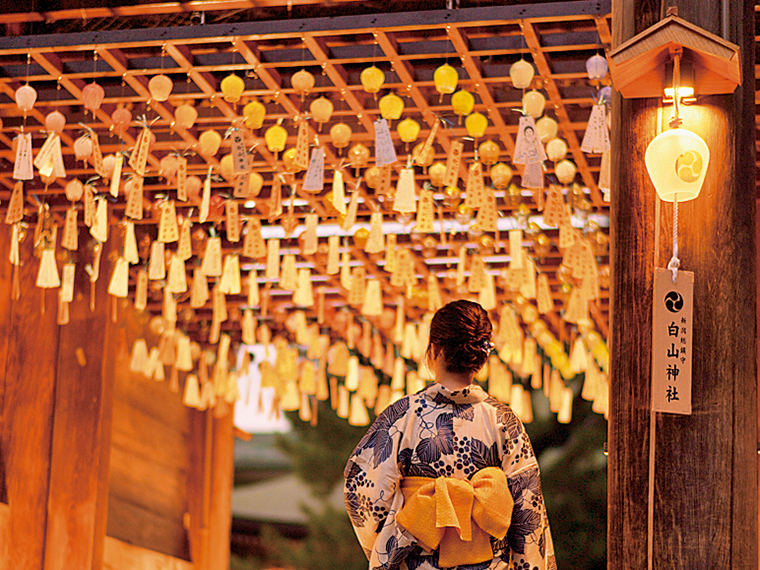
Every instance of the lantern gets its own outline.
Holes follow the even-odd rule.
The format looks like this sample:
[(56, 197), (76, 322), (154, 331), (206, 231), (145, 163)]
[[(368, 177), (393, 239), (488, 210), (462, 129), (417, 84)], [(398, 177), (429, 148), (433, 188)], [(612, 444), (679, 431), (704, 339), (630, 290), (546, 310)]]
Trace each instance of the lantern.
[(680, 202), (696, 198), (701, 190), (710, 157), (709, 148), (703, 139), (688, 129), (676, 128), (661, 133), (648, 145), (645, 155), (645, 164), (650, 177), (661, 200), (671, 202), (675, 199)]
[(434, 149), (432, 144), (428, 149), (424, 156), (420, 156), (421, 151), (425, 145), (425, 142), (420, 142), (413, 148), (412, 155), (419, 158), (419, 162), (416, 162), (424, 169), (431, 165), (434, 159)]
[(265, 135), (265, 141), (270, 152), (278, 153), (284, 150), (288, 134), (285, 128), (278, 124), (276, 124), (266, 130)]
[(197, 201), (200, 197), (200, 191), (203, 185), (203, 183), (198, 176), (192, 175), (194, 176), (188, 176), (186, 180), (185, 185), (187, 192), (188, 197), (193, 201)]
[(104, 89), (96, 83), (93, 83), (86, 85), (82, 91), (82, 96), (84, 107), (88, 110), (92, 111), (93, 113), (99, 109), (104, 97)]
[(165, 178), (166, 180), (170, 180), (174, 178), (179, 168), (179, 161), (177, 156), (173, 154), (165, 155), (160, 161), (159, 166), (159, 176)]
[(429, 172), (430, 180), (431, 184), (436, 187), (443, 187), (446, 170), (446, 165), (441, 162), (437, 162), (429, 168)]
[(198, 139), (198, 153), (205, 157), (210, 157), (215, 155), (219, 150), (222, 140), (221, 134), (214, 130), (210, 129), (203, 132)]
[(111, 117), (114, 132), (118, 135), (122, 135), (127, 129), (132, 120), (132, 115), (130, 111), (124, 107), (119, 107), (112, 113)]
[(148, 84), (148, 88), (152, 98), (156, 101), (162, 102), (167, 100), (173, 89), (173, 82), (169, 77), (163, 74), (152, 76)]
[(512, 177), (512, 171), (508, 166), (503, 163), (496, 163), (490, 170), (490, 177), (495, 188), (500, 189), (507, 188)]
[(463, 88), (452, 95), (451, 101), (455, 114), (459, 116), (461, 124), (461, 117), (469, 115), (471, 113), (474, 106), (474, 96)]
[(178, 126), (185, 129), (189, 129), (193, 127), (197, 119), (198, 115), (197, 110), (191, 105), (186, 103), (177, 107), (174, 112), (175, 122)]
[(522, 59), (522, 58), (510, 66), (509, 74), (514, 87), (518, 89), (524, 89), (529, 87), (534, 75), (534, 69), (532, 64)]
[(282, 159), (285, 167), (286, 172), (293, 174), (300, 172), (303, 169), (295, 163), (296, 147), (291, 147), (283, 153)]
[(606, 75), (608, 70), (608, 66), (606, 58), (598, 54), (595, 54), (586, 61), (586, 69), (590, 80), (595, 81), (603, 79)]
[(568, 149), (566, 143), (561, 139), (556, 138), (549, 141), (546, 145), (546, 150), (548, 158), (555, 163), (563, 159), (566, 155)]
[(333, 144), (336, 148), (340, 149), (344, 148), (348, 145), (352, 132), (351, 128), (344, 123), (336, 123), (330, 130), (330, 136)]
[(478, 156), (483, 163), (488, 166), (495, 164), (498, 160), (500, 152), (500, 148), (498, 144), (490, 140), (486, 140), (478, 146)]
[(313, 101), (310, 106), (311, 113), (314, 119), (319, 125), (320, 130), (323, 123), (325, 123), (329, 121), (333, 112), (334, 107), (331, 101), (323, 96)]
[(476, 112), (469, 115), (465, 120), (465, 126), (467, 131), (470, 136), (476, 139), (482, 137), (484, 134), (488, 124), (487, 118), (481, 113)]
[(522, 99), (523, 107), (523, 113), (531, 116), (535, 119), (539, 118), (543, 113), (545, 105), (545, 97), (539, 92), (535, 90), (525, 93)]
[(444, 206), (448, 208), (456, 208), (460, 205), (461, 201), (461, 191), (458, 187), (454, 186), (448, 186), (444, 191)]
[(56, 110), (48, 114), (45, 118), (45, 126), (47, 131), (51, 133), (61, 133), (65, 127), (66, 123), (66, 120), (64, 116), (61, 112)]
[(65, 194), (68, 200), (74, 202), (78, 200), (82, 197), (83, 191), (83, 186), (81, 182), (77, 179), (73, 179), (66, 185), (65, 190)]
[(264, 105), (258, 101), (254, 100), (247, 104), (243, 109), (244, 125), (250, 129), (257, 129), (261, 128), (266, 113), (266, 109)]
[(249, 181), (248, 198), (250, 198), (258, 196), (263, 186), (263, 177), (259, 173), (255, 172), (251, 172), (249, 175)]
[(315, 78), (311, 73), (304, 69), (302, 69), (294, 74), (291, 78), (291, 84), (295, 91), (301, 95), (302, 101), (304, 97), (315, 86)]
[(377, 93), (384, 83), (385, 77), (384, 73), (380, 69), (373, 65), (371, 67), (364, 69), (360, 75), (360, 81), (364, 88), (365, 92), (375, 94)]
[(364, 175), (364, 179), (367, 185), (371, 189), (376, 189), (378, 184), (380, 180), (380, 168), (376, 166), (372, 166), (365, 171)]
[(539, 135), (541, 142), (546, 143), (555, 138), (558, 131), (558, 125), (556, 121), (548, 116), (544, 116), (536, 122), (536, 129)]
[(75, 154), (76, 160), (87, 160), (92, 154), (93, 150), (93, 146), (92, 141), (87, 135), (83, 135), (74, 142), (73, 147)]
[(404, 103), (402, 99), (393, 93), (389, 93), (381, 98), (378, 103), (378, 106), (382, 117), (389, 121), (399, 119), (404, 109)]
[(562, 160), (555, 165), (555, 174), (560, 183), (566, 185), (570, 184), (574, 180), (577, 168), (570, 160)]
[(18, 108), (23, 111), (25, 117), (27, 112), (33, 108), (37, 98), (37, 93), (34, 88), (27, 84), (20, 87), (15, 93), (15, 98)]
[(115, 167), (116, 158), (114, 154), (110, 154), (103, 157), (102, 165), (104, 177), (108, 179), (112, 177)]
[(360, 143), (357, 143), (351, 147), (348, 153), (348, 158), (351, 165), (357, 172), (358, 176), (358, 170), (367, 166), (370, 156), (370, 151), (366, 146)]
[(221, 81), (220, 87), (225, 101), (232, 103), (236, 103), (240, 98), (245, 88), (245, 83), (241, 78), (234, 74), (230, 74)]
[(416, 140), (420, 131), (420, 126), (414, 119), (407, 118), (399, 123), (397, 127), (397, 131), (401, 140), (408, 144)]
[(365, 228), (360, 228), (355, 231), (353, 236), (354, 244), (357, 248), (363, 250), (368, 240), (369, 236), (369, 230)]
[(232, 154), (227, 154), (220, 159), (219, 169), (221, 176), (228, 182), (233, 182), (235, 174), (234, 171), (234, 160)]
[(435, 69), (434, 76), (434, 82), (436, 90), (442, 95), (446, 94), (450, 94), (455, 91), (458, 81), (458, 72), (447, 63)]

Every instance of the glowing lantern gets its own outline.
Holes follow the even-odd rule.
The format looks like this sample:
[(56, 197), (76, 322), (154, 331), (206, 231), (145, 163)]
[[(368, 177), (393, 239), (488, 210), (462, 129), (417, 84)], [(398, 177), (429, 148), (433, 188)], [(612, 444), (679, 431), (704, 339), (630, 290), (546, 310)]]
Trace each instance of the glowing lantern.
[(420, 126), (414, 119), (407, 118), (399, 123), (397, 127), (397, 131), (401, 140), (405, 143), (408, 144), (416, 140), (420, 131)]
[(259, 173), (255, 172), (251, 172), (249, 175), (249, 183), (248, 196), (249, 198), (258, 196), (263, 186), (263, 177)]
[(356, 247), (363, 250), (368, 240), (369, 236), (369, 230), (365, 228), (360, 228), (355, 231), (353, 236), (354, 244)]
[(490, 177), (495, 188), (500, 189), (507, 188), (512, 177), (512, 171), (508, 166), (503, 163), (496, 163), (490, 170)]
[(296, 92), (300, 94), (303, 101), (304, 96), (315, 86), (315, 78), (311, 73), (304, 69), (302, 69), (294, 74), (291, 79), (291, 83)]
[(352, 132), (351, 128), (344, 123), (336, 123), (330, 130), (330, 136), (333, 144), (336, 148), (340, 149), (344, 148), (348, 145)]
[(159, 176), (165, 178), (166, 180), (170, 180), (174, 178), (179, 168), (179, 161), (177, 156), (173, 154), (165, 155), (160, 161), (159, 166)]
[(560, 183), (566, 185), (570, 184), (574, 180), (577, 168), (570, 160), (561, 160), (555, 167), (555, 174)]
[(434, 149), (431, 144), (424, 156), (419, 156), (421, 152), (426, 142), (421, 142), (415, 146), (413, 150), (412, 155), (417, 157), (418, 155), (421, 161), (417, 163), (424, 168), (423, 169), (429, 166), (433, 163), (434, 157)]
[(245, 83), (241, 78), (234, 74), (230, 74), (221, 81), (220, 87), (225, 101), (232, 103), (236, 103), (240, 98), (245, 88)]
[(82, 96), (84, 107), (88, 110), (92, 111), (93, 113), (99, 109), (103, 100), (105, 94), (103, 88), (96, 83), (93, 82), (85, 86), (82, 92)]
[(566, 155), (568, 149), (566, 143), (561, 139), (556, 138), (549, 141), (546, 145), (546, 150), (548, 158), (555, 163), (563, 159)]
[(244, 125), (250, 129), (259, 129), (263, 124), (266, 112), (266, 109), (264, 105), (258, 101), (254, 100), (247, 104), (243, 109)]
[(103, 171), (105, 178), (111, 179), (114, 171), (116, 159), (115, 155), (110, 154), (103, 157)]
[(166, 101), (171, 93), (173, 88), (173, 82), (169, 77), (163, 74), (152, 76), (148, 84), (148, 88), (152, 98), (156, 101)]
[(211, 129), (203, 132), (198, 139), (198, 153), (205, 157), (210, 157), (215, 155), (219, 150), (222, 140), (222, 136), (216, 131)]
[(377, 93), (384, 83), (385, 77), (384, 73), (380, 69), (373, 65), (371, 67), (364, 69), (360, 75), (360, 81), (364, 88), (365, 92), (375, 94)]
[(515, 88), (522, 89), (529, 87), (534, 75), (534, 69), (532, 64), (521, 58), (521, 59), (511, 65), (509, 72), (510, 77)]
[(381, 174), (380, 169), (376, 166), (372, 166), (365, 171), (364, 175), (364, 179), (367, 185), (371, 189), (376, 189), (379, 183)]
[(430, 165), (429, 171), (430, 181), (433, 186), (438, 187), (443, 187), (444, 183), (444, 179), (446, 172), (446, 165), (441, 162), (437, 162), (431, 166)]
[(463, 88), (452, 95), (451, 101), (455, 114), (459, 116), (461, 121), (461, 117), (469, 115), (471, 113), (474, 106), (474, 96)]
[(539, 92), (535, 90), (531, 90), (524, 95), (522, 99), (524, 113), (531, 116), (535, 119), (539, 118), (543, 113), (546, 101), (544, 96)]
[(348, 158), (351, 165), (358, 172), (359, 169), (367, 166), (370, 156), (370, 151), (366, 146), (360, 143), (357, 143), (351, 147), (348, 153)]
[(234, 179), (234, 160), (232, 154), (227, 154), (221, 158), (219, 167), (221, 176), (227, 181), (231, 183)]
[(608, 69), (606, 58), (598, 54), (595, 54), (586, 61), (586, 69), (590, 80), (595, 81), (603, 79), (607, 73)]
[(434, 82), (436, 90), (442, 95), (446, 94), (450, 94), (455, 91), (458, 81), (458, 74), (456, 70), (446, 63), (435, 70), (434, 75)]
[(74, 202), (78, 200), (82, 197), (83, 193), (83, 185), (78, 179), (74, 179), (68, 183), (65, 188), (65, 194), (68, 200)]
[(91, 156), (93, 151), (93, 147), (92, 140), (88, 136), (84, 135), (77, 139), (74, 143), (73, 147), (75, 154), (76, 160), (87, 160)]
[(185, 129), (189, 129), (193, 127), (197, 119), (198, 115), (197, 110), (191, 105), (186, 103), (177, 107), (174, 112), (175, 122), (177, 126)]
[(265, 131), (265, 141), (270, 152), (278, 153), (284, 150), (287, 140), (288, 135), (286, 129), (277, 123)]
[(498, 144), (490, 140), (487, 140), (479, 145), (478, 154), (481, 161), (488, 166), (495, 164), (498, 160), (500, 149)]
[(33, 108), (37, 98), (37, 93), (34, 88), (27, 84), (20, 87), (15, 93), (15, 98), (18, 108), (23, 111), (25, 117), (27, 112)]
[(201, 180), (198, 176), (189, 176), (186, 180), (186, 187), (187, 193), (189, 198), (194, 201), (199, 199), (201, 187), (203, 186), (203, 182)]
[(389, 121), (399, 119), (404, 109), (404, 103), (402, 99), (393, 93), (389, 93), (381, 98), (378, 103), (378, 106), (382, 117)]
[(550, 117), (544, 116), (536, 122), (536, 128), (541, 141), (545, 143), (555, 138), (558, 131), (558, 125), (556, 121)]
[(476, 112), (469, 115), (465, 120), (465, 126), (467, 131), (470, 136), (476, 139), (482, 137), (484, 134), (488, 124), (487, 118), (481, 113)]
[(680, 202), (696, 198), (701, 189), (709, 162), (710, 154), (708, 146), (702, 138), (688, 129), (677, 128), (662, 132), (648, 145), (645, 155), (646, 168), (661, 200), (671, 202), (676, 198)]
[(314, 119), (319, 125), (320, 131), (322, 125), (330, 120), (334, 107), (331, 101), (323, 96), (313, 101), (310, 106), (311, 113)]
[(285, 151), (282, 158), (285, 168), (286, 172), (294, 174), (299, 172), (303, 169), (295, 163), (296, 147), (292, 147)]
[(444, 206), (448, 208), (457, 209), (461, 202), (461, 191), (458, 187), (454, 186), (448, 186), (444, 191)]
[(111, 117), (114, 132), (118, 135), (122, 135), (128, 128), (132, 120), (132, 115), (130, 111), (124, 107), (119, 107), (112, 113)]
[(46, 130), (51, 133), (53, 132), (57, 133), (61, 133), (65, 127), (66, 123), (66, 119), (63, 114), (56, 110), (50, 113), (46, 116), (45, 121)]

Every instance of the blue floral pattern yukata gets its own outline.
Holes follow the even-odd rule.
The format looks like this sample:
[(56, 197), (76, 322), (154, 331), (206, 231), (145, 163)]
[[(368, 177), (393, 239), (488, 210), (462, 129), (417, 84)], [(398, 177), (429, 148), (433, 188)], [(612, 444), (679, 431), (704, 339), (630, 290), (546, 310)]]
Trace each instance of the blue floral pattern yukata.
[(539, 479), (539, 468), (530, 442), (522, 424), (510, 407), (490, 397), (476, 384), (454, 392), (434, 383), (416, 394), (402, 398), (389, 406), (376, 420), (354, 451), (346, 466), (344, 494), (347, 510), (361, 545), (370, 562), (368, 570), (439, 570), (438, 551), (426, 552), (417, 543), (414, 537), (394, 519), (405, 501), (399, 484), (404, 477), (450, 477), (466, 479), (485, 467), (499, 467), (505, 472), (509, 488), (515, 503), (509, 530), (503, 540), (491, 539), (493, 559), (479, 564), (458, 566), (458, 570), (556, 570), (554, 551)]

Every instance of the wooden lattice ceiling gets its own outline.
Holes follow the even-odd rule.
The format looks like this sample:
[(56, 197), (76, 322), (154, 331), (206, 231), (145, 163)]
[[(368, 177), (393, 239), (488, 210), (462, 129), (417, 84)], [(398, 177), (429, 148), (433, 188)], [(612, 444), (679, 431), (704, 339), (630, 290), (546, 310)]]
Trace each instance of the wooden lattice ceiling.
[[(13, 99), (16, 89), (28, 81), (38, 92), (38, 102), (25, 120), (24, 130), (33, 134), (36, 149), (44, 142), (45, 115), (57, 108), (67, 117), (67, 126), (61, 137), (67, 177), (46, 187), (38, 177), (25, 185), (28, 221), (34, 222), (39, 202), (45, 201), (60, 221), (69, 205), (63, 187), (73, 176), (84, 181), (96, 175), (90, 163), (75, 162), (73, 144), (87, 126), (98, 134), (104, 155), (132, 149), (141, 128), (137, 119), (144, 116), (157, 139), (149, 157), (145, 185), (147, 214), (136, 234), (155, 238), (156, 227), (149, 210), (155, 202), (173, 194), (173, 186), (157, 176), (160, 158), (173, 151), (188, 155), (188, 174), (204, 177), (231, 148), (227, 138), (217, 156), (205, 158), (194, 152), (201, 132), (212, 128), (224, 135), (232, 125), (241, 125), (241, 106), (225, 102), (218, 85), (232, 71), (246, 80), (242, 104), (257, 98), (268, 108), (263, 128), (247, 133), (247, 146), (254, 147), (252, 168), (264, 176), (264, 188), (255, 200), (239, 199), (241, 216), (259, 216), (272, 237), (284, 237), (281, 229), (267, 227), (267, 206), (275, 171), (283, 171), (282, 161), (267, 149), (262, 136), (267, 128), (280, 121), (289, 131), (288, 147), (295, 145), (295, 119), (308, 112), (310, 101), (324, 94), (336, 108), (330, 122), (311, 134), (326, 151), (325, 188), (321, 194), (305, 193), (297, 182), (293, 212), (302, 224), (306, 213), (317, 212), (322, 230), (342, 234), (341, 245), (350, 248), (354, 263), (366, 265), (368, 276), (381, 280), (386, 309), (393, 309), (402, 290), (391, 286), (380, 255), (370, 255), (357, 248), (352, 237), (358, 227), (367, 227), (371, 211), (382, 211), (388, 223), (397, 217), (386, 196), (378, 196), (352, 168), (344, 168), (347, 192), (356, 186), (361, 196), (356, 226), (344, 233), (326, 210), (322, 197), (329, 191), (334, 168), (347, 164), (346, 152), (334, 148), (327, 133), (335, 122), (346, 122), (354, 132), (350, 143), (361, 142), (374, 151), (374, 122), (379, 116), (376, 97), (363, 91), (358, 75), (373, 62), (385, 73), (385, 84), (378, 97), (393, 91), (405, 100), (404, 114), (423, 125), (418, 141), (424, 141), (437, 116), (451, 121), (435, 136), (435, 160), (445, 162), (451, 141), (468, 135), (453, 113), (449, 94), (441, 99), (433, 84), (433, 71), (447, 61), (459, 71), (459, 85), (475, 95), (475, 109), (488, 117), (487, 137), (500, 145), (499, 160), (511, 165), (522, 93), (511, 85), (508, 68), (522, 56), (534, 63), (538, 72), (533, 85), (547, 96), (546, 114), (556, 119), (576, 167), (575, 226), (598, 239), (597, 258), (601, 272), (602, 298), (588, 305), (597, 329), (606, 338), (609, 312), (607, 239), (609, 212), (597, 185), (601, 155), (585, 155), (579, 147), (599, 84), (588, 81), (585, 60), (610, 46), (610, 2), (574, 2), (355, 15), (326, 18), (245, 21), (246, 11), (270, 7), (275, 15), (307, 9), (308, 2), (219, 2), (206, 12), (204, 26), (191, 18), (172, 27), (122, 29), (153, 15), (153, 25), (172, 24), (167, 18), (189, 15), (201, 9), (199, 3), (139, 6), (74, 13), (66, 11), (0, 17), (8, 30), (35, 31), (32, 24), (47, 33), (3, 38), (0, 45), (0, 213), (3, 219), (13, 185), (13, 140), (24, 121)], [(556, 228), (539, 230), (553, 241), (549, 252), (536, 252), (533, 224), (541, 219), (531, 192), (523, 189), (518, 200), (528, 216), (502, 191), (496, 191), (501, 220), (496, 249), (465, 229), (438, 189), (434, 198), (447, 220), (448, 240), (444, 246), (437, 233), (422, 235), (411, 232), (414, 221), (404, 220), (386, 230), (398, 233), (398, 243), (413, 248), (420, 292), (406, 303), (408, 316), (418, 320), (426, 309), (425, 280), (430, 272), (437, 274), (445, 300), (462, 295), (454, 280), (458, 247), (485, 254), (488, 268), (496, 274), (499, 301), (515, 300), (515, 296), (497, 276), (509, 264), (506, 228), (526, 226), (525, 245), (549, 280), (557, 309), (545, 318), (559, 339), (568, 339), (573, 327), (562, 320), (560, 311), (569, 296), (558, 271), (562, 260)], [(349, 308), (347, 294), (336, 275), (325, 275), (323, 254), (299, 257), (299, 263), (312, 268), (314, 286), (325, 286), (328, 312)], [(203, 341), (211, 318), (210, 307), (189, 311), (186, 298), (179, 298), (182, 326)], [(269, 318), (282, 322), (293, 305), (290, 293), (260, 277), (262, 289), (270, 286)], [(163, 72), (174, 80), (174, 91), (167, 102), (150, 101), (148, 80)], [(93, 114), (82, 111), (82, 88), (94, 80), (106, 90), (101, 109)], [(174, 107), (191, 101), (200, 113), (195, 127), (187, 130), (174, 127)], [(304, 68), (316, 76), (316, 87), (303, 99), (292, 90), (290, 76)], [(119, 106), (129, 107), (135, 120), (121, 138), (112, 132), (111, 113)], [(227, 298), (232, 313), (222, 329), (239, 336), (239, 310), (247, 302), (244, 294)], [(121, 195), (109, 205), (112, 225), (124, 217), (125, 200)], [(301, 226), (281, 244), (281, 251), (298, 253)], [(216, 176), (211, 192), (231, 200), (231, 184)], [(328, 6), (312, 6), (314, 16), (323, 8), (351, 13), (350, 2), (333, 2)], [(177, 204), (179, 214), (197, 220), (198, 204)], [(160, 314), (162, 296), (156, 288), (148, 309)], [(473, 162), (475, 145), (466, 140), (463, 163)], [(408, 151), (392, 129), (398, 155), (404, 159)], [(243, 258), (245, 268), (258, 268), (261, 276), (265, 264)], [(224, 235), (222, 221), (203, 224), (206, 235), (214, 225)], [(225, 242), (224, 253), (237, 252), (243, 245)], [(428, 173), (417, 167), (416, 182), (421, 187)], [(287, 213), (291, 186), (285, 184), (283, 200)], [(547, 183), (553, 180), (552, 162), (547, 163)]]

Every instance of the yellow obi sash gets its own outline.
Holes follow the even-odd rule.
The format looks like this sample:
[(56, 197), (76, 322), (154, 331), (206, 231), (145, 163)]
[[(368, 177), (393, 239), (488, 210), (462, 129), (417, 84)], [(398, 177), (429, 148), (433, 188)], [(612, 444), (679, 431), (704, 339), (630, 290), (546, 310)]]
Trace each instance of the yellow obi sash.
[(441, 476), (435, 479), (423, 477), (410, 477), (402, 479), (402, 488), (405, 504), (396, 517), (396, 521), (411, 533), (425, 550), (432, 551), (440, 546), (439, 563), (442, 568), (483, 562), (493, 558), (489, 535), (503, 540), (509, 527), (514, 504), (504, 472), (494, 466), (479, 470), (470, 481)]

